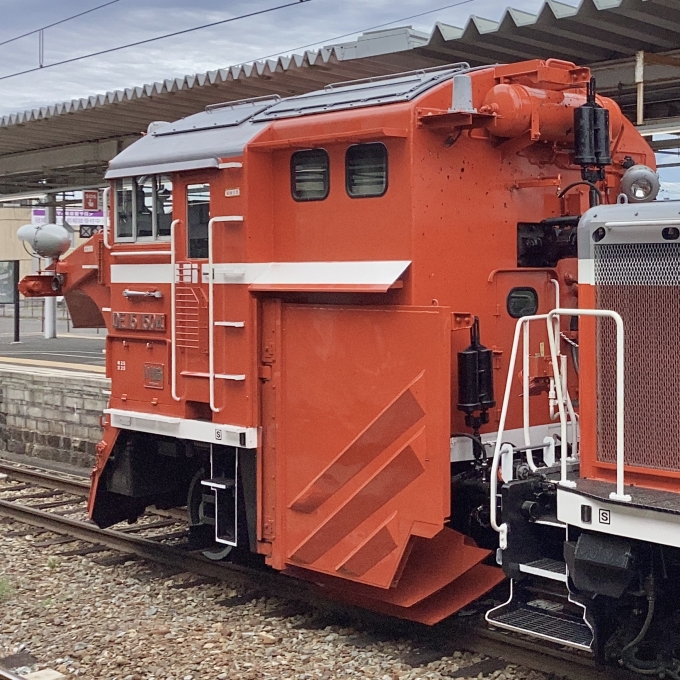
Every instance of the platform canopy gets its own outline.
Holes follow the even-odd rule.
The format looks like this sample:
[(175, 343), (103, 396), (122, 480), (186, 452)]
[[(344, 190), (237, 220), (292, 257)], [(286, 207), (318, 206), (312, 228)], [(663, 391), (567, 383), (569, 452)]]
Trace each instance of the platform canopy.
[(600, 91), (616, 99), (630, 118), (635, 117), (636, 89), (634, 78), (634, 56), (640, 50), (671, 58), (646, 68), (645, 112), (651, 123), (677, 116), (676, 127), (680, 128), (680, 58), (680, 9), (678, 0), (583, 0), (578, 7), (553, 0), (547, 0), (537, 15), (509, 8), (498, 23), (472, 15), (463, 28), (437, 23), (429, 36), (406, 27), (363, 34), (358, 40), (292, 56), (227, 68), (120, 90), (0, 117), (0, 197), (102, 185), (108, 161), (138, 137), (153, 120), (173, 121), (202, 110), (209, 104), (271, 94), (284, 97), (319, 89), (330, 83), (389, 74), (457, 62), (467, 62), (473, 66), (538, 58), (558, 58), (593, 67)]

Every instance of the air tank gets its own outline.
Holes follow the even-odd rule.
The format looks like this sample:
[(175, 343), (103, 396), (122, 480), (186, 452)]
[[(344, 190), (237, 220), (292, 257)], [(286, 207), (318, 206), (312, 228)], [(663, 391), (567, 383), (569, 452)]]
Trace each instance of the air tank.
[[(540, 140), (567, 143), (574, 139), (574, 110), (588, 103), (586, 95), (576, 92), (537, 89), (522, 85), (501, 83), (494, 86), (487, 94), (479, 113), (494, 113), (494, 118), (486, 125), (494, 136), (509, 138), (516, 137), (528, 132), (537, 132)], [(617, 138), (623, 124), (620, 112), (614, 102), (606, 98), (598, 98), (602, 108), (597, 123), (600, 130), (606, 129), (603, 117), (610, 116), (610, 133), (613, 138)], [(605, 140), (601, 138), (600, 147), (604, 158)], [(594, 126), (596, 121), (587, 121)], [(609, 137), (605, 147), (609, 148)]]

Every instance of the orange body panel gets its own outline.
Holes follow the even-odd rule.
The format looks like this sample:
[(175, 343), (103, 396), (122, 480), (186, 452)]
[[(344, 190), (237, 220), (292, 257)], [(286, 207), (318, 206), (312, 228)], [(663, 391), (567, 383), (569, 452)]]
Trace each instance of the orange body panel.
[[(263, 411), (263, 419), (274, 417), (281, 425), (277, 431), (275, 452), (267, 441), (262, 457), (276, 460), (276, 517), (270, 562), (278, 568), (291, 563), (332, 575), (348, 577), (383, 588), (390, 587), (411, 534), (432, 537), (442, 529), (450, 508), (448, 439), (450, 330), (449, 314), (441, 308), (400, 308), (384, 309), (284, 304), (281, 309), (282, 344), (277, 358), (282, 372), (271, 388), (281, 390), (280, 410), (273, 414)], [(263, 492), (268, 494), (266, 477)]]

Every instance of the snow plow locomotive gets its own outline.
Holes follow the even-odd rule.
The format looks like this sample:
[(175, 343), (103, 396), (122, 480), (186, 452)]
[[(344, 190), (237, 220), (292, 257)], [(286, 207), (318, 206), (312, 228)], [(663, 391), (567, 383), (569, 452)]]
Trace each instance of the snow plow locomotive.
[(463, 64), (337, 85), (292, 98), (265, 97), (216, 105), (174, 123), (157, 123), (109, 164), (109, 220), (104, 232), (20, 285), (25, 296), (65, 295), (76, 326), (107, 326), (106, 362), (112, 384), (88, 507), (100, 527), (137, 518), (147, 506), (187, 506), (192, 538), (216, 558), (249, 550), (273, 568), (322, 585), (331, 596), (391, 615), (433, 624), (466, 606), (509, 577), (511, 599), (486, 614), (492, 625), (617, 658), (633, 669), (675, 671), (674, 597), (680, 560), (679, 432), (677, 425), (677, 372), (671, 348), (679, 304), (677, 273), (680, 209), (675, 203), (652, 203), (658, 189), (653, 152), (612, 100), (596, 96), (589, 70), (556, 59), (473, 69)]

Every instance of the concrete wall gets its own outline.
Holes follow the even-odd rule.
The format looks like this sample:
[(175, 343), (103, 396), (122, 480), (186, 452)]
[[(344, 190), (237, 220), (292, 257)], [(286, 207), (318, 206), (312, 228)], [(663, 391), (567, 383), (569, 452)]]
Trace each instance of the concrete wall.
[(31, 222), (31, 209), (23, 207), (7, 207), (0, 203), (0, 260), (20, 260), (20, 273), (21, 277), (31, 273), (31, 257), (24, 249), (21, 242), (16, 237), (16, 232), (19, 227), (23, 225)]
[(100, 417), (109, 397), (104, 393), (111, 387), (108, 379), (90, 374), (23, 367), (0, 366), (0, 455), (4, 452), (88, 468), (93, 466), (95, 458), (95, 447), (101, 438)]

